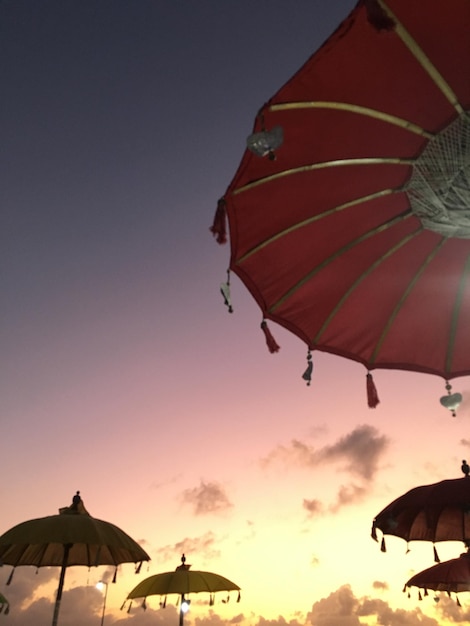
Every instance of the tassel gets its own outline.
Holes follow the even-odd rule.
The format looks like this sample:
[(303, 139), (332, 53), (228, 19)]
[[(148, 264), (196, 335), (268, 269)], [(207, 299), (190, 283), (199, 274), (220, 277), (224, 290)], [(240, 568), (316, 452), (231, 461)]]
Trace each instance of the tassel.
[(137, 566), (135, 572), (137, 574), (139, 574), (141, 570), (142, 564), (142, 560)]
[(302, 377), (307, 383), (307, 387), (311, 385), (312, 374), (313, 370), (313, 364), (312, 357), (310, 349), (309, 348), (307, 355), (307, 361), (308, 365), (307, 368), (303, 374)]
[(421, 592), (420, 590), (418, 593), (418, 600), (421, 601), (422, 601), (422, 597)]
[(231, 301), (230, 286), (230, 270), (227, 270), (227, 280), (225, 283), (221, 283), (220, 287), (220, 291), (224, 299), (224, 303), (227, 307), (229, 313), (233, 313), (233, 309)]
[(227, 243), (226, 220), (226, 204), (224, 199), (219, 199), (217, 206), (216, 212), (214, 218), (213, 224), (210, 228), (210, 230), (216, 238), (217, 243), (222, 244)]
[(440, 560), (438, 555), (437, 552), (435, 545), (433, 545), (434, 556), (434, 560), (436, 563), (440, 563)]
[(131, 601), (128, 608), (127, 613), (129, 614), (131, 610), (132, 606), (132, 601)]
[(371, 534), (372, 539), (376, 541), (377, 542), (378, 540), (376, 528), (375, 522), (372, 527)]
[(402, 590), (403, 593), (406, 593), (407, 588), (406, 586), (406, 582)]
[(380, 31), (384, 30), (389, 31), (395, 29), (395, 23), (393, 19), (389, 17), (385, 11), (376, 0), (364, 0), (364, 4), (367, 14), (367, 18), (369, 22), (376, 30)]
[(165, 596), (162, 606), (162, 608), (166, 608), (167, 596)]
[(380, 401), (378, 397), (377, 390), (371, 373), (369, 371), (366, 376), (367, 386), (367, 392), (368, 404), (369, 408), (376, 408)]
[(382, 537), (381, 547), (381, 551), (385, 553), (386, 551), (386, 546), (384, 537)]
[(407, 597), (410, 598), (411, 596), (410, 592), (408, 591)]
[(14, 574), (14, 570), (15, 572), (14, 568), (13, 568), (10, 574), (6, 583), (7, 586), (9, 586), (12, 581), (13, 576)]
[(142, 604), (142, 608), (145, 612), (147, 608), (146, 599), (145, 597)]
[(120, 608), (121, 612), (125, 607), (125, 605), (127, 600), (124, 600), (124, 601)]
[(276, 342), (269, 329), (266, 320), (262, 320), (261, 327), (265, 335), (267, 345), (270, 352), (270, 353), (274, 353), (278, 352), (280, 348)]
[(237, 603), (240, 602), (241, 598), (241, 593), (240, 591), (238, 592)]
[(214, 604), (214, 596), (212, 593), (210, 596), (210, 603), (209, 601), (210, 606), (213, 606)]
[(117, 575), (117, 566), (115, 569), (114, 575), (112, 581), (112, 583), (116, 583)]
[(429, 595), (428, 592), (427, 588), (425, 588), (424, 591), (424, 595), (425, 597)]
[(457, 606), (461, 607), (462, 606), (461, 604), (458, 596), (456, 596), (456, 600)]

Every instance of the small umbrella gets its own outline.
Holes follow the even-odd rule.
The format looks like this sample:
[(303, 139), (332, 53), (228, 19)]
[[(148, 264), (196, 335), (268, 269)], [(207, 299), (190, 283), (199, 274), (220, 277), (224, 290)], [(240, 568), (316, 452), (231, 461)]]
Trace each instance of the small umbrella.
[(5, 596), (1, 593), (0, 594), (0, 614), (8, 615), (10, 607), (9, 603)]
[(470, 374), (470, 210), (470, 83), (466, 69), (470, 61), (470, 5), (468, 0), (426, 0), (360, 0), (336, 31), (259, 110), (238, 170), (219, 203), (211, 230), (219, 243), (227, 242), (226, 222), (228, 218), (231, 251), (228, 276), (221, 289), (230, 312), (233, 308), (230, 293), (230, 272), (237, 274), (261, 308), (261, 324), (271, 353), (280, 350), (267, 324), (270, 319), (298, 336), (307, 346), (307, 368), (302, 376), (310, 383), (312, 368), (311, 351), (320, 350), (360, 362), (367, 370), (368, 404), (374, 408), (380, 400), (370, 371), (381, 367), (435, 374), (447, 380), (447, 393), (440, 401), (453, 412), (462, 398), (451, 392), (449, 379)]
[[(386, 548), (384, 535), (392, 535), (408, 541), (427, 541), (432, 543), (446, 541), (461, 541), (465, 543), (470, 542), (470, 485), (469, 468), (465, 460), (461, 463), (464, 474), (464, 478), (444, 480), (437, 483), (416, 487), (407, 492), (386, 506), (373, 520), (372, 531), (372, 537), (377, 541), (377, 528), (383, 533), (381, 548), (385, 553)], [(434, 559), (439, 561), (435, 545), (434, 547)]]
[[(467, 552), (462, 554), (457, 558), (440, 563), (424, 570), (411, 577), (405, 584), (404, 591), (409, 588), (414, 586), (424, 590), (426, 596), (428, 590), (441, 591), (449, 593), (457, 593), (470, 591), (470, 554)], [(458, 605), (460, 603), (457, 597)], [(421, 598), (421, 592), (419, 597)]]
[[(166, 596), (170, 594), (176, 594), (180, 596), (180, 626), (183, 626), (185, 607), (187, 610), (188, 601), (187, 596), (191, 593), (208, 592), (210, 596), (210, 603), (214, 604), (214, 593), (221, 591), (241, 590), (239, 586), (221, 575), (210, 572), (190, 570), (191, 565), (187, 564), (184, 553), (181, 558), (181, 564), (173, 571), (157, 574), (149, 577), (142, 581), (128, 594), (127, 599), (144, 598), (144, 608), (146, 596), (157, 595), (165, 597), (162, 607), (166, 605)], [(240, 600), (240, 592), (237, 599)]]
[[(70, 507), (61, 508), (58, 515), (35, 519), (18, 524), (0, 536), (0, 562), (15, 567), (27, 565), (36, 567), (51, 566), (60, 566), (61, 570), (54, 610), (52, 626), (57, 626), (65, 574), (67, 567), (79, 565), (90, 567), (104, 565), (113, 565), (117, 568), (119, 564), (129, 562), (139, 563), (138, 572), (142, 562), (150, 559), (146, 552), (129, 536), (113, 524), (94, 518), (86, 511), (78, 491)], [(14, 568), (7, 583), (11, 584)]]

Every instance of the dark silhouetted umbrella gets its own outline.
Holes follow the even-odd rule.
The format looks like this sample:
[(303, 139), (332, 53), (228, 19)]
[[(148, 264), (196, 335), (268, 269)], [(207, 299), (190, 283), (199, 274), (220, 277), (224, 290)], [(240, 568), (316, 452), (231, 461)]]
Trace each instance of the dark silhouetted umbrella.
[(425, 4), (406, 0), (360, 0), (336, 31), (260, 109), (239, 168), (220, 201), (211, 230), (221, 244), (227, 240), (226, 222), (228, 218), (230, 248), (229, 276), (221, 291), (231, 312), (230, 272), (237, 274), (260, 306), (262, 325), (271, 352), (280, 349), (266, 324), (270, 319), (298, 336), (307, 346), (308, 367), (303, 376), (309, 382), (312, 370), (311, 351), (324, 351), (361, 362), (367, 370), (368, 404), (374, 408), (380, 401), (370, 372), (377, 368), (401, 369), (438, 375), (447, 381), (447, 395), (440, 401), (453, 412), (462, 398), (451, 390), (449, 379), (470, 374), (470, 82), (466, 69), (470, 61), (470, 5), (468, 0), (428, 0)]
[[(150, 559), (146, 552), (129, 536), (113, 524), (92, 517), (86, 510), (78, 491), (70, 507), (65, 507), (59, 510), (59, 514), (42, 518), (34, 519), (18, 524), (0, 536), (0, 562), (15, 567), (27, 565), (37, 567), (52, 566), (59, 566), (61, 569), (53, 616), (52, 626), (57, 626), (66, 568), (78, 565), (90, 567), (105, 565), (113, 565), (117, 568), (119, 564), (129, 562), (139, 563), (138, 571), (142, 562)], [(13, 574), (13, 569), (7, 584), (10, 584)]]
[[(377, 540), (377, 529), (385, 535), (392, 535), (403, 539), (407, 542), (414, 541), (425, 541), (433, 543), (445, 541), (461, 541), (467, 544), (470, 540), (470, 478), (467, 472), (463, 478), (444, 480), (437, 483), (416, 487), (407, 492), (386, 506), (374, 519), (372, 529), (372, 537)], [(382, 551), (386, 551), (385, 538), (383, 535), (381, 545)], [(434, 560), (439, 561), (434, 545)], [(467, 465), (464, 460), (463, 468)]]
[[(149, 577), (139, 583), (128, 595), (127, 599), (144, 598), (145, 607), (145, 598), (151, 595), (158, 595), (165, 598), (161, 605), (166, 606), (166, 596), (170, 594), (176, 594), (180, 596), (180, 626), (183, 626), (185, 609), (189, 606), (188, 594), (206, 592), (210, 594), (210, 603), (214, 604), (214, 596), (215, 592), (236, 590), (240, 592), (240, 587), (226, 578), (218, 574), (202, 571), (190, 570), (190, 565), (186, 561), (184, 553), (181, 559), (181, 564), (173, 571), (157, 574)], [(237, 600), (241, 598), (239, 592)]]
[[(457, 558), (453, 559), (437, 564), (418, 573), (409, 579), (405, 584), (404, 591), (412, 587), (417, 587), (424, 590), (426, 596), (428, 590), (440, 591), (450, 593), (470, 592), (470, 554), (467, 552), (462, 554)], [(420, 592), (419, 599), (422, 597)], [(457, 601), (460, 606), (458, 598)]]

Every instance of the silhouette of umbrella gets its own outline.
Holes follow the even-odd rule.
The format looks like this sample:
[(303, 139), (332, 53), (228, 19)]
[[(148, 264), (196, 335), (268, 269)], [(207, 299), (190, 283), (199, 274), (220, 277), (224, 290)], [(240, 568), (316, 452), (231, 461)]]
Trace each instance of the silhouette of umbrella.
[[(113, 565), (117, 568), (119, 564), (129, 562), (139, 563), (138, 572), (142, 562), (150, 559), (146, 552), (129, 536), (113, 524), (94, 518), (86, 511), (78, 491), (71, 506), (59, 509), (59, 514), (42, 518), (34, 519), (18, 524), (0, 536), (0, 562), (15, 567), (28, 565), (37, 567), (50, 566), (61, 566), (61, 571), (53, 615), (52, 626), (57, 626), (65, 574), (67, 567), (79, 565), (90, 567), (102, 565)], [(14, 568), (6, 584), (10, 584), (13, 576)]]
[[(405, 584), (404, 591), (414, 586), (424, 590), (424, 595), (427, 595), (427, 590), (441, 591), (449, 593), (457, 593), (470, 591), (470, 554), (467, 552), (462, 554), (457, 558), (440, 563), (424, 570), (411, 577)], [(458, 597), (456, 602), (460, 605)], [(421, 591), (419, 597), (421, 600)]]
[(465, 68), (470, 63), (470, 6), (467, 0), (430, 0), (423, 4), (401, 0), (361, 0), (318, 51), (261, 107), (236, 174), (219, 202), (211, 230), (220, 244), (227, 241), (227, 222), (231, 248), (228, 278), (221, 287), (229, 312), (233, 310), (230, 292), (231, 271), (240, 278), (261, 308), (262, 327), (271, 353), (280, 349), (266, 323), (270, 319), (298, 336), (307, 346), (307, 368), (303, 376), (310, 383), (312, 371), (311, 351), (321, 350), (360, 362), (367, 368), (368, 404), (374, 408), (380, 400), (370, 372), (377, 368), (401, 369), (438, 375), (447, 380), (447, 394), (440, 401), (453, 412), (462, 398), (451, 392), (449, 379), (470, 374), (470, 158), (470, 82)]
[[(189, 605), (188, 595), (192, 593), (208, 592), (210, 596), (210, 604), (214, 604), (214, 593), (222, 591), (240, 590), (239, 586), (221, 575), (210, 572), (190, 570), (191, 565), (187, 564), (184, 553), (181, 558), (181, 564), (173, 571), (157, 574), (149, 577), (142, 581), (128, 594), (127, 599), (144, 598), (144, 608), (146, 598), (151, 595), (159, 595), (165, 598), (161, 605), (166, 606), (166, 596), (170, 594), (176, 594), (180, 596), (180, 612), (179, 625), (183, 626), (184, 620), (184, 614)], [(237, 601), (241, 600), (239, 592)]]
[[(382, 551), (386, 552), (385, 535), (392, 535), (403, 539), (407, 542), (414, 541), (426, 541), (434, 543), (445, 541), (461, 541), (465, 543), (470, 542), (470, 485), (469, 468), (465, 460), (461, 466), (465, 474), (463, 478), (444, 480), (437, 483), (416, 487), (407, 492), (386, 506), (373, 520), (372, 533), (373, 539), (377, 541), (377, 528), (383, 533), (381, 545)], [(439, 559), (434, 545), (434, 558), (438, 563)]]

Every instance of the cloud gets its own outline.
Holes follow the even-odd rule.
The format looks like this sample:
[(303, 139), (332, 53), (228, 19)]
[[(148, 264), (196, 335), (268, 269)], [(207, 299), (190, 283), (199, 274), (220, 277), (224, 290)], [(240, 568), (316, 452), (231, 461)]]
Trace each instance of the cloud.
[(228, 510), (233, 506), (225, 492), (224, 488), (219, 483), (213, 482), (207, 482), (201, 481), (200, 486), (189, 489), (185, 489), (181, 494), (180, 498), (183, 503), (191, 506), (195, 515), (203, 515), (222, 512)]
[(210, 531), (199, 537), (191, 538), (186, 538), (174, 544), (164, 546), (157, 551), (158, 559), (165, 561), (176, 558), (178, 559), (178, 565), (180, 556), (184, 553), (187, 555), (197, 554), (198, 558), (203, 557), (208, 559), (220, 557), (220, 551), (214, 547), (217, 540), (215, 534)]
[(321, 447), (316, 449), (304, 442), (294, 439), (287, 446), (281, 445), (272, 450), (260, 463), (265, 467), (276, 463), (314, 469), (328, 464), (335, 463), (352, 475), (362, 483), (352, 482), (339, 488), (334, 502), (328, 506), (324, 505), (318, 498), (304, 498), (302, 505), (309, 518), (328, 513), (336, 513), (342, 508), (364, 500), (369, 492), (378, 470), (380, 460), (389, 446), (389, 440), (386, 435), (381, 435), (375, 427), (368, 425), (361, 425), (339, 439), (334, 444)]
[(367, 481), (373, 480), (377, 471), (380, 458), (389, 446), (389, 440), (385, 435), (381, 435), (377, 429), (370, 425), (360, 425), (332, 445), (316, 449), (296, 439), (292, 439), (289, 446), (279, 446), (270, 453), (261, 461), (264, 466), (279, 462), (302, 467), (313, 468), (334, 462), (338, 463), (344, 462), (343, 469)]
[(342, 507), (362, 501), (367, 495), (368, 491), (365, 487), (356, 485), (351, 483), (351, 484), (347, 486), (341, 485), (338, 491), (336, 502), (329, 507), (329, 512), (335, 513), (339, 511)]
[(389, 589), (389, 584), (383, 581), (374, 581), (372, 584), (373, 589), (381, 590), (386, 591)]
[(308, 512), (309, 517), (313, 517), (323, 513), (324, 509), (323, 505), (320, 500), (316, 499), (305, 499), (304, 497), (303, 504), (303, 508)]
[(447, 594), (442, 593), (438, 595), (439, 599), (437, 606), (438, 613), (445, 619), (451, 622), (468, 624), (470, 621), (470, 609), (467, 607), (460, 607), (452, 596), (452, 598), (447, 596)]
[(326, 597), (313, 604), (312, 609), (307, 616), (307, 622), (314, 626), (364, 626), (371, 621), (362, 621), (360, 617), (376, 617), (376, 623), (382, 626), (440, 626), (437, 621), (424, 615), (419, 608), (409, 611), (401, 609), (393, 609), (384, 601), (367, 597), (356, 598), (349, 585), (344, 585)]

